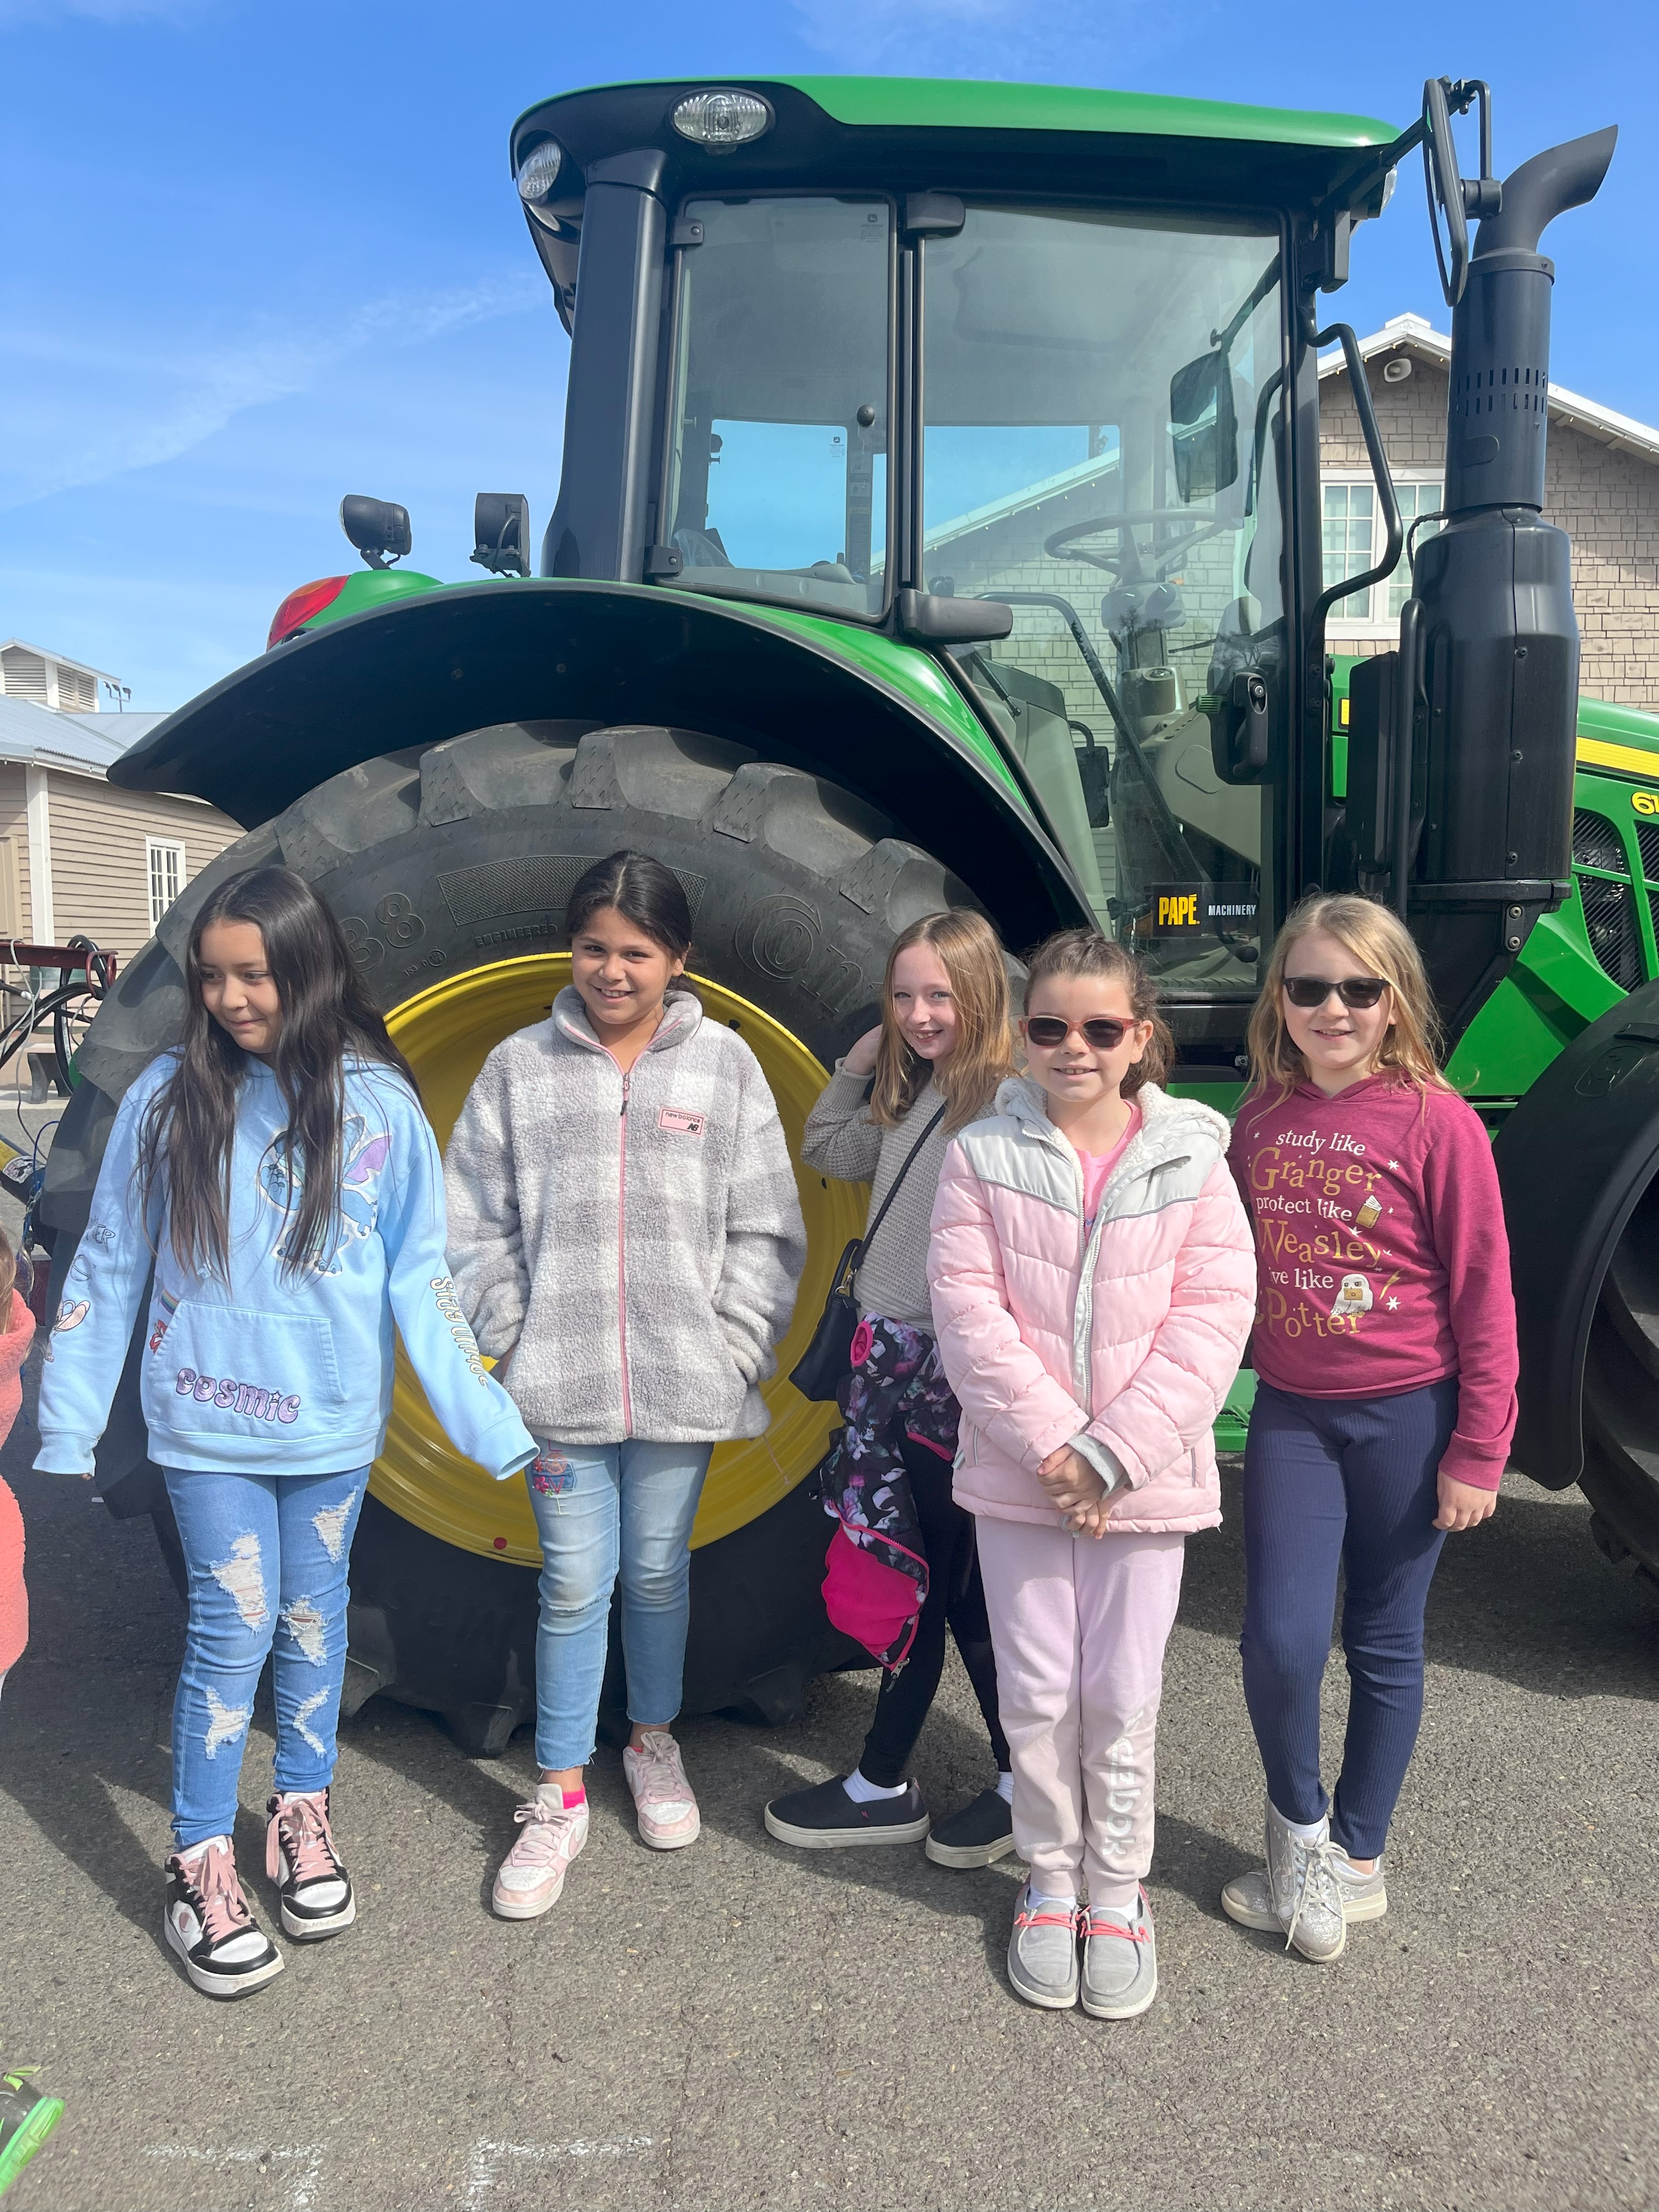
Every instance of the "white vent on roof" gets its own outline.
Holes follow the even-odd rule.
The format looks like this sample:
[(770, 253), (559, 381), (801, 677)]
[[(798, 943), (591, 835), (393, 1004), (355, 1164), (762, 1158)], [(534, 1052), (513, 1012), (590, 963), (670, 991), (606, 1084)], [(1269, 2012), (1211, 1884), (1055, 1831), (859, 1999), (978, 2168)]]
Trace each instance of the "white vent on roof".
[(98, 705), (96, 681), (91, 672), (58, 664), (58, 705), (61, 710), (81, 713), (95, 712)]
[(8, 696), (18, 697), (33, 703), (48, 705), (48, 671), (46, 659), (15, 646), (0, 653), (0, 689)]

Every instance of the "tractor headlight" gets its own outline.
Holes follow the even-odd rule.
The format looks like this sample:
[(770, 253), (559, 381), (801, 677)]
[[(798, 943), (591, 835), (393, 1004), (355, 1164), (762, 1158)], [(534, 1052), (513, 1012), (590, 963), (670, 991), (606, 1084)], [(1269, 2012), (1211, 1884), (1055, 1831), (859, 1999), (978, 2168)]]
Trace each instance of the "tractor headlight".
[(775, 118), (769, 102), (755, 94), (738, 90), (708, 89), (692, 94), (681, 100), (672, 111), (670, 121), (679, 134), (712, 151), (723, 151), (753, 142), (770, 128)]
[(544, 209), (563, 165), (563, 150), (556, 142), (548, 139), (537, 145), (520, 162), (516, 174), (517, 189), (529, 212), (544, 221)]

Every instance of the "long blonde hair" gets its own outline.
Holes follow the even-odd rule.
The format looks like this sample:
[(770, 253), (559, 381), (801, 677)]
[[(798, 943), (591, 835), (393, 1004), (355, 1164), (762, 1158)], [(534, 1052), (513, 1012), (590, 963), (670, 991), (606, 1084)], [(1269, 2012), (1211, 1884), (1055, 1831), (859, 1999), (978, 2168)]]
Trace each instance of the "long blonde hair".
[(1290, 1038), (1283, 1012), (1282, 987), (1289, 951), (1301, 939), (1317, 931), (1334, 937), (1352, 954), (1363, 973), (1382, 979), (1390, 988), (1392, 1013), (1376, 1056), (1376, 1068), (1394, 1071), (1425, 1095), (1430, 1089), (1450, 1089), (1438, 1063), (1443, 1035), (1419, 951), (1404, 924), (1391, 909), (1362, 894), (1314, 894), (1292, 910), (1278, 934), (1247, 1032), (1251, 1093), (1274, 1092), (1280, 1102), (1307, 1076), (1306, 1062)]
[[(955, 908), (923, 917), (900, 933), (890, 951), (882, 990), (882, 1031), (870, 1104), (871, 1120), (884, 1128), (899, 1124), (932, 1078), (946, 1104), (945, 1131), (949, 1134), (986, 1111), (1000, 1083), (1015, 1072), (1008, 988), (1000, 941), (987, 919), (973, 909)], [(892, 999), (896, 961), (903, 951), (920, 944), (933, 948), (945, 969), (956, 1003), (958, 1026), (957, 1044), (941, 1066), (932, 1063), (914, 1052), (902, 1036)]]

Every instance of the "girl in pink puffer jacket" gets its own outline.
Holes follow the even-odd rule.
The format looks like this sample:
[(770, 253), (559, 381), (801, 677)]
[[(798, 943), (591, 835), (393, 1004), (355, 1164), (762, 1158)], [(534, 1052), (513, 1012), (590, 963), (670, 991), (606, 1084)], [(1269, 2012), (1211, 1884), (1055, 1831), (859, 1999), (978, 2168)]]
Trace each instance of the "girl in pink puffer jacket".
[(929, 1276), (941, 1361), (963, 1413), (953, 1495), (978, 1518), (978, 1544), (1014, 1778), (1013, 1841), (1029, 1868), (1009, 1946), (1009, 1978), (1028, 2002), (1122, 2019), (1146, 2010), (1158, 1987), (1152, 1922), (1143, 1888), (1153, 1838), (1153, 1745), (1164, 1647), (1177, 1606), (1186, 1534), (1221, 1520), (1212, 1426), (1239, 1364), (1253, 1319), (1256, 1280), (1251, 1232), (1224, 1158), (1231, 1129), (1220, 1114), (1158, 1088), (1174, 1055), (1149, 977), (1123, 946), (1077, 929), (1050, 939), (1031, 958), (1023, 1024), (1030, 1073), (1000, 1087), (994, 1115), (964, 1128), (946, 1152), (933, 1213)]

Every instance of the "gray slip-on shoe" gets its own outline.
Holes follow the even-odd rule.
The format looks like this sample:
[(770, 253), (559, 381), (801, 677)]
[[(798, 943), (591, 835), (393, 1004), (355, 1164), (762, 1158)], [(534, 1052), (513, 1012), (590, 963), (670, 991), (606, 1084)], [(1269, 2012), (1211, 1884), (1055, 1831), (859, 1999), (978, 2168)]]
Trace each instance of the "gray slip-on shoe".
[(1085, 2013), (1099, 2019), (1129, 2019), (1148, 2010), (1157, 1995), (1158, 1976), (1155, 1933), (1149, 1902), (1141, 1887), (1133, 1910), (1126, 1914), (1086, 1908), (1082, 1919), (1083, 1945), (1079, 1997)]
[(1068, 2008), (1077, 2004), (1079, 1987), (1076, 1907), (1033, 1893), (1029, 1881), (1020, 1889), (1008, 1950), (1007, 1971), (1013, 1990), (1027, 2002), (1042, 2008)]

